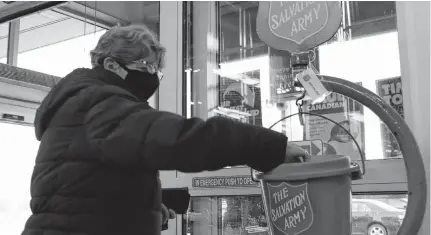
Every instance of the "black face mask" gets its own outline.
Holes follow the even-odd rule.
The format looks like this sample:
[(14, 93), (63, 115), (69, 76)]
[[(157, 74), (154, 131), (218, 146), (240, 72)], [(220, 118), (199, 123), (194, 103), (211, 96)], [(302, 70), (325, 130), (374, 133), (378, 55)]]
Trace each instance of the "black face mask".
[(157, 74), (152, 74), (148, 72), (135, 70), (131, 70), (124, 66), (122, 66), (128, 73), (125, 79), (125, 88), (135, 96), (141, 101), (146, 101), (155, 93), (158, 88), (160, 84), (159, 78)]

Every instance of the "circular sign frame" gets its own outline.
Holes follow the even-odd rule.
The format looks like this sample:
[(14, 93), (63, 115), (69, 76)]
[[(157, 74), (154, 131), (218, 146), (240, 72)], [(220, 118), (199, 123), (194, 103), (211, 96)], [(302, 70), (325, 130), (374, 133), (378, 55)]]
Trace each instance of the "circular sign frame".
[(422, 156), (418, 145), (412, 132), (404, 120), (393, 107), (382, 98), (369, 90), (355, 83), (343, 79), (327, 76), (320, 76), (322, 83), (328, 91), (338, 93), (353, 99), (367, 107), (377, 115), (387, 126), (391, 131), (399, 144), (403, 157), (406, 168), (408, 185), (408, 201), (406, 215), (401, 226), (396, 235), (402, 235), (417, 234), (421, 226), (425, 213), (427, 201), (427, 182), (426, 173)]

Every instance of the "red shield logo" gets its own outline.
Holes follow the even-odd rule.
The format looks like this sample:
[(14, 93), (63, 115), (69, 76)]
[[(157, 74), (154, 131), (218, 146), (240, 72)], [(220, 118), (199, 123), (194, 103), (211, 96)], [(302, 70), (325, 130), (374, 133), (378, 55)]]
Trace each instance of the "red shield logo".
[(296, 235), (308, 230), (312, 226), (314, 218), (313, 212), (308, 195), (308, 183), (297, 185), (293, 185), (283, 182), (278, 185), (272, 185), (267, 182), (268, 192), (268, 197), (267, 197), (269, 213), (269, 219), (273, 226), (273, 230), (274, 234)]
[(328, 21), (329, 16), (327, 3), (314, 1), (313, 2), (301, 1), (289, 2), (291, 1), (281, 1), (279, 2), (270, 2), (268, 24), (272, 33), (277, 36), (294, 42), (300, 44), (310, 37), (322, 31)]
[(340, 25), (342, 16), (342, 11), (340, 2), (336, 1), (272, 1), (270, 2), (260, 2), (257, 18), (257, 31), (259, 38), (269, 46), (279, 50), (286, 50), (292, 53), (298, 51), (305, 51), (317, 46), (331, 39), (338, 29)]

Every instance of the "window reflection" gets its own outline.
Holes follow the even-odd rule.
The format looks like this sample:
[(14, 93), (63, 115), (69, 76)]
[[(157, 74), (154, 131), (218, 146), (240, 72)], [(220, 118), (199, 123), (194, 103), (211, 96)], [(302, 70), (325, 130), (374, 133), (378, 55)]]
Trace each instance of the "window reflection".
[(394, 195), (366, 196), (357, 196), (352, 199), (352, 233), (355, 234), (396, 234), (402, 223), (406, 212), (407, 199), (405, 195)]
[[(299, 112), (294, 100), (288, 98), (285, 94), (294, 90), (291, 83), (292, 73), (290, 66), (290, 53), (269, 48), (258, 38), (256, 31), (256, 20), (259, 2), (226, 2), (213, 3), (218, 10), (216, 17), (195, 12), (197, 17), (189, 18), (193, 39), (186, 48), (186, 71), (194, 71), (186, 73), (187, 117), (195, 116), (206, 118), (214, 116), (221, 116), (256, 125), (268, 127), (287, 115)], [(400, 80), (400, 66), (395, 16), (395, 2), (343, 2), (343, 22), (340, 31), (327, 43), (316, 48), (312, 53), (312, 64), (321, 74), (341, 78), (359, 84), (385, 98), (402, 116), (402, 86)], [(337, 94), (332, 94), (322, 103), (315, 105), (306, 105), (307, 111), (323, 115), (346, 127), (354, 136), (367, 160), (394, 158), (402, 157), (398, 144), (393, 135), (374, 113), (357, 102)], [(354, 160), (360, 160), (358, 149), (348, 135), (337, 126), (316, 117), (306, 117), (304, 126), (300, 125), (299, 118), (293, 117), (276, 125), (273, 129), (287, 135), (291, 141), (318, 140), (324, 144), (319, 154), (334, 153), (348, 155)], [(201, 36), (203, 40), (208, 35), (212, 35), (219, 44), (217, 53), (197, 41)], [(396, 89), (388, 90), (393, 82)], [(206, 63), (200, 60), (208, 57)], [(212, 3), (192, 3), (202, 5)]]
[[(226, 196), (222, 197), (200, 197), (192, 198), (190, 210), (186, 217), (188, 222), (184, 225), (187, 227), (185, 235), (269, 235), (264, 207), (260, 196)], [(352, 234), (374, 235), (379, 234), (395, 235), (400, 227), (404, 217), (407, 203), (407, 195), (403, 194), (390, 194), (386, 195), (354, 195), (352, 201)]]
[(344, 19), (345, 30), (348, 36), (353, 39), (366, 36), (370, 36), (382, 33), (383, 32), (391, 32), (396, 31), (396, 7), (394, 1), (388, 1), (384, 2), (380, 1), (367, 2), (363, 1), (348, 1), (344, 3), (344, 8), (347, 13)]

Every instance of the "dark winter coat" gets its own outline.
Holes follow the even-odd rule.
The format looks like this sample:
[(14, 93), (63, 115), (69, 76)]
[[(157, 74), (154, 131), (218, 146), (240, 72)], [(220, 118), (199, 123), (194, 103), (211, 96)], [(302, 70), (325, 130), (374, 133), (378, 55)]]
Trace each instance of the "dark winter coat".
[(93, 69), (77, 69), (63, 79), (46, 97), (37, 111), (35, 122), (36, 138), (41, 141), (31, 181), (31, 205), (32, 214), (26, 224), (22, 235), (159, 235), (161, 227), (161, 187), (158, 170), (176, 170), (184, 172), (198, 172), (206, 170), (217, 170), (227, 166), (240, 165), (248, 165), (260, 171), (268, 171), (283, 162), (287, 139), (284, 135), (258, 127), (238, 123), (222, 118), (211, 118), (206, 121), (196, 118), (187, 119), (178, 115), (153, 109), (145, 102), (140, 102), (124, 88), (123, 79), (113, 73), (102, 68)]

